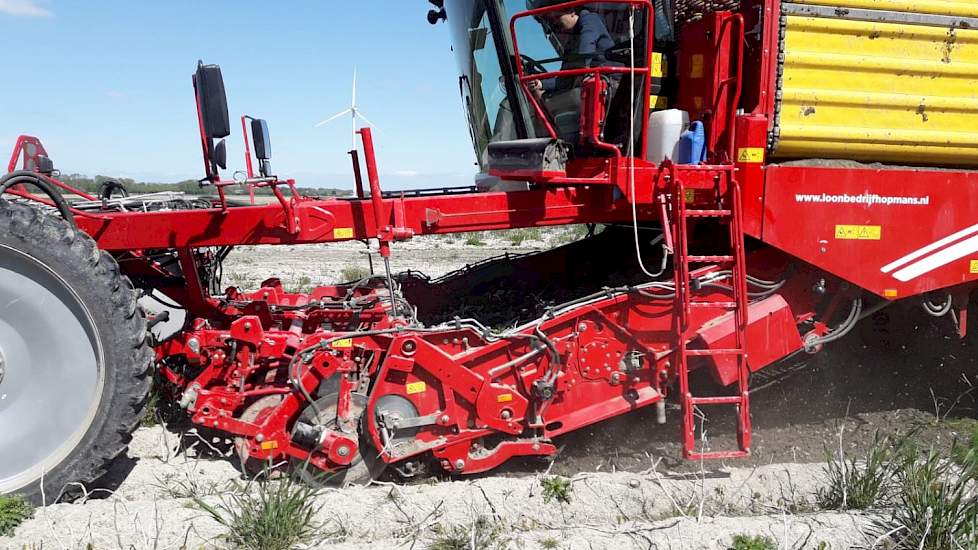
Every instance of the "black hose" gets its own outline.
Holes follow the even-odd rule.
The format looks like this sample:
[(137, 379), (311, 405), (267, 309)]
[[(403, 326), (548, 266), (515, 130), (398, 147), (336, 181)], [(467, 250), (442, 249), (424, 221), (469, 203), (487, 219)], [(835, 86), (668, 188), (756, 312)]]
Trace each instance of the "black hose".
[(123, 198), (129, 197), (129, 193), (123, 184), (115, 180), (106, 180), (100, 184), (97, 194), (102, 200), (110, 200), (112, 197), (113, 191), (118, 190)]
[(7, 192), (10, 187), (21, 184), (28, 184), (33, 185), (42, 191), (52, 200), (62, 216), (73, 228), (77, 229), (77, 225), (69, 206), (58, 189), (41, 175), (30, 171), (23, 170), (12, 172), (0, 178), (0, 195)]

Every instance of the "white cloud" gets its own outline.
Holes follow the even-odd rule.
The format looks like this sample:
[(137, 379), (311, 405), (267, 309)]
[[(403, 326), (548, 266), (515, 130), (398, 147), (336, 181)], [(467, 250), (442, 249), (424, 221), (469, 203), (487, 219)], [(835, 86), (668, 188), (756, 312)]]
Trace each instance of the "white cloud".
[(0, 13), (20, 17), (36, 17), (41, 18), (54, 16), (53, 12), (39, 5), (38, 0), (0, 0)]
[(416, 177), (420, 175), (419, 172), (412, 170), (396, 170), (391, 174), (395, 176), (406, 177)]
[[(124, 92), (116, 90), (110, 90), (105, 93), (106, 97), (111, 99), (120, 100), (127, 99), (128, 95)], [(0, 0), (1, 3), (4, 0)]]

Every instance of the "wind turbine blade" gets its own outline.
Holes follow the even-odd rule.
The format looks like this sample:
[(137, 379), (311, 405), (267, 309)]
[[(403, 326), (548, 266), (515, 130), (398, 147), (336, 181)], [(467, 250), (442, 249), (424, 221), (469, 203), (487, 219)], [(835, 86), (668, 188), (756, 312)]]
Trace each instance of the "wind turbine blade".
[(356, 107), (356, 89), (357, 73), (357, 69), (354, 65), (353, 79), (352, 90), (352, 102), (351, 106), (354, 110)]
[(352, 111), (351, 109), (347, 109), (330, 117), (314, 125), (314, 127), (320, 127), (344, 115), (351, 113)]
[(358, 111), (357, 112), (355, 116), (360, 118), (365, 122), (371, 127), (378, 131), (380, 131), (380, 130), (377, 126), (364, 116)]

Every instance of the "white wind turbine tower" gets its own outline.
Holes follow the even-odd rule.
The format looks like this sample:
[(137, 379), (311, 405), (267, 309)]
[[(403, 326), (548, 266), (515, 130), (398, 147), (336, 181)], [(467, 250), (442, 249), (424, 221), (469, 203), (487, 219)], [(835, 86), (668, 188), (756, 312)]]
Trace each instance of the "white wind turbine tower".
[(377, 127), (362, 114), (357, 105), (356, 98), (356, 88), (357, 70), (354, 66), (352, 93), (352, 99), (350, 107), (316, 124), (315, 127), (321, 127), (347, 114), (351, 115), (352, 148), (356, 149), (357, 118), (361, 119), (369, 126), (376, 128)]

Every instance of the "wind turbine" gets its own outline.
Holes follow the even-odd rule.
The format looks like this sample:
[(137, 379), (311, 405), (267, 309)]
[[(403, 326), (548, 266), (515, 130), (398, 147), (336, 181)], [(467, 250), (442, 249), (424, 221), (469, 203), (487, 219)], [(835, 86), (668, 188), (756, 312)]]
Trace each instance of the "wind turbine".
[(356, 98), (356, 90), (357, 70), (354, 66), (352, 93), (352, 99), (350, 107), (316, 124), (315, 127), (321, 127), (347, 114), (351, 115), (352, 148), (356, 150), (356, 132), (357, 118), (361, 119), (368, 125), (372, 127), (377, 127), (361, 113), (357, 105)]

